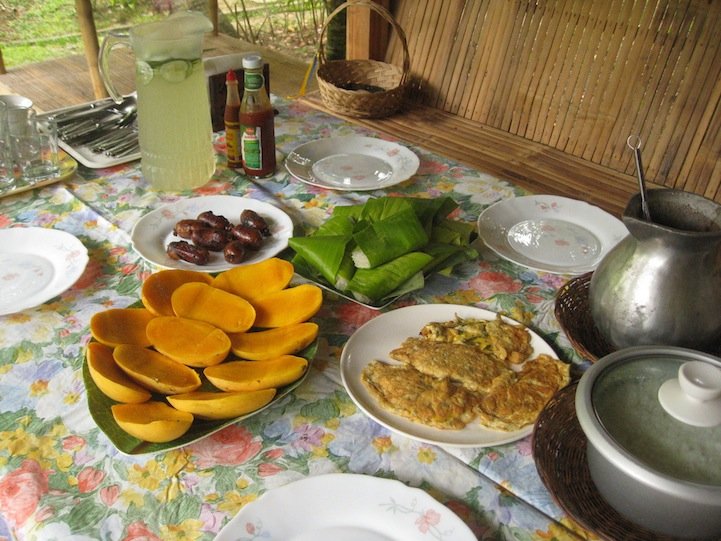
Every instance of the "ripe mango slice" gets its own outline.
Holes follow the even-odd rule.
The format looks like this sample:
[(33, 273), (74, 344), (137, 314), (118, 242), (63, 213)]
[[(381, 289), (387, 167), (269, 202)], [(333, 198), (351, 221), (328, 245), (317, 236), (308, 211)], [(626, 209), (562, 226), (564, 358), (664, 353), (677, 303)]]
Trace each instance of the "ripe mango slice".
[(170, 316), (175, 315), (172, 307), (171, 300), (172, 293), (179, 287), (184, 284), (190, 282), (200, 282), (209, 284), (214, 280), (210, 274), (191, 270), (177, 269), (167, 269), (155, 273), (149, 276), (143, 283), (141, 291), (141, 300), (143, 305), (152, 313), (159, 316)]
[(169, 396), (168, 400), (172, 406), (181, 411), (192, 413), (196, 418), (212, 420), (234, 418), (256, 410), (268, 404), (276, 394), (276, 389), (270, 388), (248, 392), (213, 392), (199, 391)]
[(158, 352), (139, 346), (123, 344), (116, 347), (113, 353), (113, 357), (119, 367), (132, 379), (147, 389), (162, 394), (168, 395), (194, 391), (201, 386), (201, 381), (197, 372), (190, 368), (173, 360)]
[(207, 379), (218, 388), (225, 391), (249, 391), (281, 387), (299, 379), (303, 374), (308, 364), (306, 359), (291, 355), (285, 355), (277, 358), (260, 362), (254, 361), (232, 361), (205, 368), (203, 372)]
[(304, 322), (286, 326), (268, 329), (263, 331), (239, 333), (232, 333), (228, 335), (230, 339), (232, 353), (243, 359), (258, 361), (272, 359), (283, 355), (297, 353), (314, 341), (318, 333), (318, 324), (310, 322)]
[(270, 258), (261, 262), (233, 268), (221, 273), (213, 279), (212, 286), (237, 295), (249, 300), (264, 296), (270, 293), (284, 289), (289, 283), (294, 273), (294, 268), (291, 262), (278, 258)]
[(194, 418), (192, 414), (175, 409), (162, 402), (152, 401), (139, 404), (119, 404), (111, 406), (112, 414), (117, 424), (127, 433), (141, 440), (156, 443), (161, 443), (175, 440), (187, 432), (191, 426)]
[(252, 326), (255, 320), (255, 310), (251, 304), (241, 297), (200, 282), (189, 282), (176, 289), (172, 295), (171, 300), (174, 312), (178, 316), (207, 322), (227, 332), (244, 332)]
[(124, 403), (141, 403), (150, 400), (152, 394), (136, 383), (119, 368), (113, 358), (113, 348), (97, 342), (90, 342), (86, 350), (86, 359), (90, 376), (101, 392), (113, 400)]
[(230, 351), (231, 341), (225, 332), (210, 324), (202, 321), (172, 316), (160, 316), (150, 321), (146, 330), (150, 342), (157, 351), (178, 362), (193, 367), (203, 367), (215, 365), (223, 361)]
[(252, 299), (251, 303), (255, 309), (255, 327), (272, 328), (285, 326), (303, 322), (309, 319), (318, 312), (322, 303), (322, 292), (320, 288), (312, 284), (304, 284), (281, 290), (256, 299)]
[(120, 344), (132, 344), (140, 346), (150, 346), (146, 333), (146, 327), (149, 321), (155, 317), (150, 311), (144, 308), (123, 308), (121, 309), (111, 309), (96, 313), (91, 317), (90, 324), (91, 334), (97, 341), (110, 347), (114, 347)]

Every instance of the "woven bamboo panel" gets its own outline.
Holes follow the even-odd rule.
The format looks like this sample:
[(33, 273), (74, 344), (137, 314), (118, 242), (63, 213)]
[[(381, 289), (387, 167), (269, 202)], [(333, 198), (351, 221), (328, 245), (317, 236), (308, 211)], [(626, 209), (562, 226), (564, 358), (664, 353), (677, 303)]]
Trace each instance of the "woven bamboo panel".
[[(422, 103), (628, 175), (635, 175), (633, 156), (625, 141), (629, 135), (638, 134), (643, 142), (642, 150), (647, 178), (657, 184), (692, 191), (721, 202), (721, 3), (700, 0), (409, 0), (391, 2), (392, 11), (408, 37), (416, 99)], [(402, 51), (392, 36), (385, 61), (398, 65)]]

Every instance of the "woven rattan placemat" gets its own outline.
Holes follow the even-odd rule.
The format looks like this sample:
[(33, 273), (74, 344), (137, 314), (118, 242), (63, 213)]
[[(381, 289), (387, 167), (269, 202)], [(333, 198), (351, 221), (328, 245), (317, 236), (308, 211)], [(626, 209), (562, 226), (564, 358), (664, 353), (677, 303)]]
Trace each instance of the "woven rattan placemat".
[(571, 384), (557, 393), (542, 411), (535, 425), (533, 436), (533, 454), (537, 469), (544, 484), (559, 505), (566, 513), (587, 530), (608, 541), (673, 541), (672, 538), (653, 533), (632, 523), (617, 512), (602, 498), (591, 478), (586, 459), (586, 450), (587, 440), (576, 417), (575, 406), (575, 398), (576, 384)]

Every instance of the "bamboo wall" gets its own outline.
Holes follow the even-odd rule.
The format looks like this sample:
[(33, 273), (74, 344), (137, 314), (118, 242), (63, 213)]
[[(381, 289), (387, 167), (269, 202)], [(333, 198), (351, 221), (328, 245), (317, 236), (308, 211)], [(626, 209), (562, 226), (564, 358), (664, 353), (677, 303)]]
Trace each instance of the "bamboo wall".
[[(394, 0), (390, 8), (407, 35), (417, 99), (429, 105), (557, 149), (583, 159), (628, 174), (635, 174), (632, 153), (625, 143), (629, 135), (638, 134), (643, 141), (642, 152), (647, 178), (659, 184), (695, 192), (721, 202), (721, 1), (703, 0)], [(396, 36), (392, 32), (385, 61), (400, 65), (402, 51)]]

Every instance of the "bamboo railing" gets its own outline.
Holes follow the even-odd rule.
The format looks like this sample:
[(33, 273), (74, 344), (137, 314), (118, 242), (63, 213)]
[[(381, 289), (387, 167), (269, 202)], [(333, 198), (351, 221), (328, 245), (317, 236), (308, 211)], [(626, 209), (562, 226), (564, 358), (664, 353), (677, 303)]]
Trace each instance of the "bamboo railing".
[[(594, 164), (633, 177), (634, 162), (626, 141), (630, 134), (640, 135), (647, 177), (657, 184), (698, 193), (721, 202), (721, 3), (698, 0), (420, 0), (394, 0), (390, 8), (407, 35), (415, 84), (414, 98), (421, 103)], [(400, 66), (402, 50), (396, 37), (391, 33), (385, 60)]]

